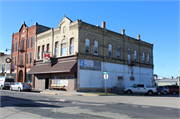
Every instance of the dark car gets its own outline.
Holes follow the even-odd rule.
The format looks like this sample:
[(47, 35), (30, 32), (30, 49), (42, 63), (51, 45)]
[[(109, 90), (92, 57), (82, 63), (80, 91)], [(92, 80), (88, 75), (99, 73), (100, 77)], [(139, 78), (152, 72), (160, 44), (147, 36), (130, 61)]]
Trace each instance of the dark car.
[(157, 89), (157, 94), (159, 95), (164, 94), (164, 88), (160, 88), (159, 86), (155, 89)]
[(179, 93), (179, 86), (173, 85), (167, 85), (168, 89), (169, 87), (168, 91), (169, 89), (169, 93), (175, 94)]
[(163, 91), (164, 89), (163, 94), (165, 94), (169, 93), (169, 91), (168, 86), (159, 86), (156, 88), (161, 88)]

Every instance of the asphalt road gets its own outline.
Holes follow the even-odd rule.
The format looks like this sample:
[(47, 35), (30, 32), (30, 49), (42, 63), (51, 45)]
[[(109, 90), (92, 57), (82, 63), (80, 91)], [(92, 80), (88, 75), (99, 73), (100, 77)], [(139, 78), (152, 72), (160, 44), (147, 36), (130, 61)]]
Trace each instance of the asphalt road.
[[(34, 92), (21, 92), (4, 90), (0, 91), (1, 99), (0, 118), (3, 119), (51, 119), (58, 118), (56, 119), (63, 118), (78, 118), (76, 119), (83, 118), (113, 118), (124, 119), (139, 118), (143, 119), (147, 118), (158, 119), (180, 119), (180, 108), (178, 103), (179, 99), (179, 95), (173, 96), (122, 96), (95, 96), (91, 97), (81, 96), (66, 96), (54, 95), (42, 94)], [(160, 106), (158, 105), (160, 102)]]

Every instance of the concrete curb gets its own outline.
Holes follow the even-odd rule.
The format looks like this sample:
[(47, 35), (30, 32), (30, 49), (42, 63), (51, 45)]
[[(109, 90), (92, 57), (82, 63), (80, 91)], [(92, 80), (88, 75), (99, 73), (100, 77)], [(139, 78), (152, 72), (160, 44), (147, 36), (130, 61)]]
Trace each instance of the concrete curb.
[(95, 94), (63, 94), (51, 92), (41, 92), (39, 93), (45, 94), (58, 95), (71, 96), (99, 96), (101, 95)]

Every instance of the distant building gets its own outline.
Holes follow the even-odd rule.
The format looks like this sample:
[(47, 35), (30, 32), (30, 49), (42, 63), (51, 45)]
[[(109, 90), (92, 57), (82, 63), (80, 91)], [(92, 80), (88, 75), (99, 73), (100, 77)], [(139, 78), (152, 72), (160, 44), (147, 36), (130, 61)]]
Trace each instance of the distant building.
[[(40, 89), (49, 89), (51, 86), (51, 84), (57, 84), (57, 81), (64, 85), (67, 91), (100, 91), (104, 90), (105, 85), (105, 81), (103, 75), (103, 71), (109, 71), (109, 77), (107, 80), (107, 89), (109, 90), (113, 87), (117, 87), (119, 91), (124, 87), (130, 86), (134, 84), (140, 83), (148, 85), (152, 85), (153, 73), (153, 44), (148, 43), (141, 40), (139, 34), (137, 39), (125, 35), (125, 31), (126, 30), (122, 29), (122, 34), (111, 31), (106, 29), (105, 22), (102, 22), (102, 27), (89, 24), (79, 20), (74, 21), (74, 22), (65, 16), (59, 23), (57, 28), (51, 29), (37, 35), (35, 42), (36, 42), (35, 53), (35, 66), (27, 73), (35, 75), (35, 88)], [(45, 63), (43, 59), (44, 55), (43, 53), (50, 53), (50, 61)]]
[(0, 52), (0, 67), (1, 65), (0, 70), (0, 76), (10, 76), (10, 63), (8, 63), (5, 61), (11, 59), (11, 55), (9, 54), (5, 54), (2, 52)]
[(156, 86), (170, 85), (179, 85), (179, 79), (176, 78), (175, 80), (172, 76), (171, 78), (167, 78), (159, 79), (159, 78), (156, 80), (155, 81)]
[(11, 64), (12, 76), (16, 77), (16, 82), (27, 82), (32, 83), (33, 76), (31, 74), (27, 74), (27, 73), (33, 66), (34, 55), (35, 47), (35, 39), (36, 35), (50, 29), (49, 27), (44, 26), (40, 25), (37, 23), (36, 22), (33, 26), (29, 27), (23, 22), (21, 26), (21, 27), (17, 33), (13, 33), (12, 35), (12, 39), (11, 56), (12, 61)]

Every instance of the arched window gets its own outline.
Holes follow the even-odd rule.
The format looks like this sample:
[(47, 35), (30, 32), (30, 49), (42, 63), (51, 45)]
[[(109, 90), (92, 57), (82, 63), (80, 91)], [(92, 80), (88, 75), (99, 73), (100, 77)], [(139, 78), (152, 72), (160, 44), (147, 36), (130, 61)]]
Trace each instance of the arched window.
[(120, 49), (118, 45), (117, 48), (117, 59), (120, 59)]
[(61, 45), (61, 55), (66, 55), (66, 40), (64, 40), (66, 39), (62, 40)]
[(110, 44), (109, 43), (108, 52), (109, 57), (112, 57), (112, 45)]
[(136, 61), (136, 51), (134, 51), (134, 61)]
[(87, 39), (85, 41), (85, 53), (89, 54), (90, 52), (90, 41), (91, 40)]
[(98, 55), (98, 42), (96, 41), (94, 41), (94, 54), (97, 55)]
[(144, 51), (142, 56), (142, 60), (143, 64), (145, 61), (144, 57), (145, 57)]
[(55, 57), (57, 57), (59, 53), (58, 41), (56, 42), (55, 43)]
[(74, 38), (71, 38), (70, 41), (70, 54), (74, 54)]
[(46, 52), (49, 53), (50, 53), (50, 48), (48, 43), (47, 46)]

